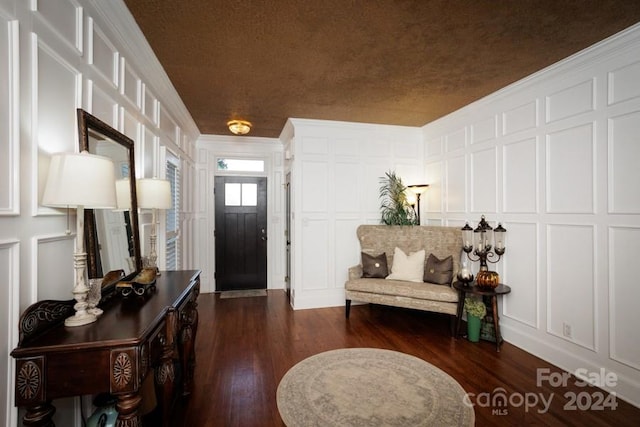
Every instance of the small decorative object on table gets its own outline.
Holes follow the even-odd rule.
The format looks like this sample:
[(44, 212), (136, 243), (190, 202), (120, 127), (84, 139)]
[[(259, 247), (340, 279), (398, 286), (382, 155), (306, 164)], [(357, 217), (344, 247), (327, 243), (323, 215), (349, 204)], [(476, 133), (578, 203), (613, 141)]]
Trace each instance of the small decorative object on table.
[(491, 289), (495, 288), (499, 285), (500, 279), (498, 272), (485, 270), (486, 271), (479, 271), (476, 278), (476, 282), (478, 287), (483, 288), (487, 288)]
[(457, 279), (461, 282), (465, 283), (465, 285), (473, 281), (474, 277), (474, 276), (471, 270), (467, 265), (466, 261), (464, 261), (461, 268), (457, 274)]
[(122, 296), (128, 296), (133, 293), (139, 296), (142, 296), (148, 293), (155, 288), (157, 272), (156, 266), (149, 268), (145, 268), (139, 273), (129, 282), (122, 281), (117, 284), (116, 287), (120, 292)]
[(101, 298), (103, 278), (93, 278), (89, 280), (89, 290), (87, 296), (87, 312), (96, 316), (100, 316), (104, 311), (97, 307), (99, 303)]

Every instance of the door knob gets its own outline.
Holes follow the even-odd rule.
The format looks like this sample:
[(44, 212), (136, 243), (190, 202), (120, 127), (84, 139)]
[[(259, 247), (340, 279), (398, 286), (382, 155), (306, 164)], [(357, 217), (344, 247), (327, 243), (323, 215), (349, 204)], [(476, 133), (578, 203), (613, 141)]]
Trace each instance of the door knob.
[(264, 228), (262, 228), (261, 231), (262, 237), (261, 235), (261, 240), (266, 241), (267, 239), (267, 237), (266, 232)]

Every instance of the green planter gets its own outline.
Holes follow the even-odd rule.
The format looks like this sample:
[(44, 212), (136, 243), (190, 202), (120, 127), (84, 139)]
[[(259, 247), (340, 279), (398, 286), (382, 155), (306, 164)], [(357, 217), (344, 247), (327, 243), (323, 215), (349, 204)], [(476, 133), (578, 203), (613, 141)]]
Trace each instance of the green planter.
[(481, 322), (481, 318), (471, 315), (467, 313), (467, 334), (469, 342), (478, 342), (480, 338)]

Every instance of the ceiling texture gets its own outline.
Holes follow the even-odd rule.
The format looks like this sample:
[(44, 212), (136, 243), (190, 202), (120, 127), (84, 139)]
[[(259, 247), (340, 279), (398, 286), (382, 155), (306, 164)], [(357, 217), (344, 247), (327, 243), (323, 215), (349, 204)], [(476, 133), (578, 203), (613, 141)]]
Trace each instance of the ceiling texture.
[(225, 123), (231, 119), (244, 119), (254, 123), (250, 136), (279, 137), (288, 117), (413, 126), (422, 126), (575, 53), (640, 21), (640, 0), (253, 0), (124, 0), (202, 134), (230, 134)]

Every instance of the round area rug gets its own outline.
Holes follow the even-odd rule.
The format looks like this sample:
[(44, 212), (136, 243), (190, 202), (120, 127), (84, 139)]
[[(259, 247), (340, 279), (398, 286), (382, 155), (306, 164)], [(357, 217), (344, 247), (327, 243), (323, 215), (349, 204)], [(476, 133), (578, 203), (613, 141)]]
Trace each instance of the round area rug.
[(395, 351), (369, 348), (352, 348), (328, 351), (308, 358), (295, 365), (284, 375), (277, 389), (277, 405), (283, 421), (288, 427), (339, 426), (473, 426), (475, 417), (473, 407), (464, 404), (465, 391), (453, 378), (438, 368), (416, 357)]

